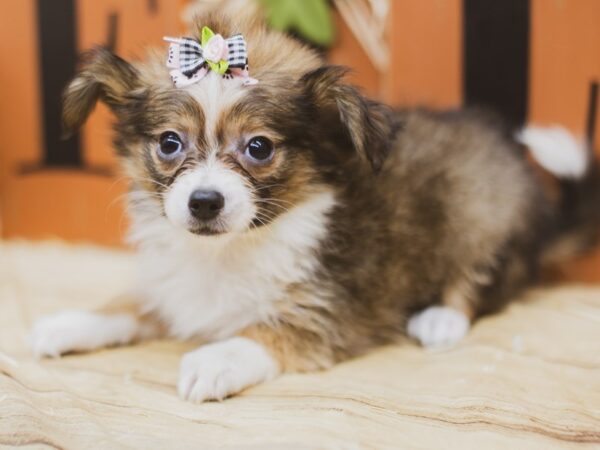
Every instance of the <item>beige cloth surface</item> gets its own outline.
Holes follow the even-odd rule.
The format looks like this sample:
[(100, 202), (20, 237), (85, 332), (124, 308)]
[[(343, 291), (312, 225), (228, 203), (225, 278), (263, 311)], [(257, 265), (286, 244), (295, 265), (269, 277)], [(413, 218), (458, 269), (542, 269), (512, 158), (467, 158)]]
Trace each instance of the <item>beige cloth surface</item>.
[(125, 290), (132, 275), (131, 256), (126, 253), (57, 243), (0, 243), (0, 446), (28, 445), (67, 448), (191, 448), (266, 449), (325, 448), (330, 449), (441, 448), (600, 448), (600, 287), (570, 286), (532, 291), (501, 314), (479, 321), (466, 340), (455, 348), (442, 351), (425, 351), (410, 343), (384, 348), (320, 374), (286, 375), (270, 383), (247, 390), (243, 395), (223, 401), (194, 405), (178, 400), (175, 388), (179, 357), (191, 345), (173, 342), (156, 342), (37, 362), (28, 353), (26, 336), (36, 317), (64, 308), (92, 308)]

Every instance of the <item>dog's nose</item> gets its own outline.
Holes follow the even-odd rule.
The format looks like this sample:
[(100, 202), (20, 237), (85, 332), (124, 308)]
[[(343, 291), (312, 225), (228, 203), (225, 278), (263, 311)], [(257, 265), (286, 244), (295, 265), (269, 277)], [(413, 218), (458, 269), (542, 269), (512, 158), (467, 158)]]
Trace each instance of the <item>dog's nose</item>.
[(209, 220), (218, 216), (224, 205), (224, 198), (222, 194), (216, 191), (196, 190), (191, 195), (188, 204), (189, 212), (196, 218), (202, 220)]

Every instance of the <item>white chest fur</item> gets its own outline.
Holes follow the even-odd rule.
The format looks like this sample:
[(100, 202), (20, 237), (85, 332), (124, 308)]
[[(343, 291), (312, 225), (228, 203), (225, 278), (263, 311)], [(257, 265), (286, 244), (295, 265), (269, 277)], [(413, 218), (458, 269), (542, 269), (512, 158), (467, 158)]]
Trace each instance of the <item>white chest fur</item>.
[(134, 221), (131, 239), (139, 244), (139, 291), (145, 307), (156, 312), (167, 324), (172, 335), (181, 338), (199, 337), (208, 340), (223, 339), (254, 323), (273, 319), (276, 312), (275, 302), (285, 301), (285, 291), (290, 284), (309, 280), (317, 265), (316, 253), (327, 230), (327, 213), (335, 203), (333, 192), (327, 191), (314, 195), (279, 218), (268, 226), (238, 235), (219, 237), (199, 237), (174, 228), (164, 217), (151, 217), (133, 209)]

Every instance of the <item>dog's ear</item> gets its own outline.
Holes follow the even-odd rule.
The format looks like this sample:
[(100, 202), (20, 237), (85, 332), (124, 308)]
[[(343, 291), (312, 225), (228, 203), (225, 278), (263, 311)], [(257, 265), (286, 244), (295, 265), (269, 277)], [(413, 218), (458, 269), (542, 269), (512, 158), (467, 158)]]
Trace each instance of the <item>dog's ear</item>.
[(130, 64), (107, 49), (101, 47), (97, 47), (83, 54), (81, 69), (65, 90), (63, 96), (63, 121), (65, 133), (67, 136), (83, 124), (95, 106), (98, 100), (102, 100), (115, 112), (124, 105), (128, 93), (138, 85), (138, 75), (136, 69)]
[[(337, 66), (325, 66), (304, 74), (301, 80), (305, 94), (309, 96), (309, 101), (318, 109), (317, 113), (333, 114), (338, 126), (342, 127), (346, 136), (350, 138), (355, 150), (362, 159), (369, 162), (375, 171), (380, 169), (389, 151), (391, 143), (392, 125), (388, 108), (381, 104), (367, 99), (354, 87), (343, 82), (347, 69)], [(325, 119), (323, 123), (328, 125)]]

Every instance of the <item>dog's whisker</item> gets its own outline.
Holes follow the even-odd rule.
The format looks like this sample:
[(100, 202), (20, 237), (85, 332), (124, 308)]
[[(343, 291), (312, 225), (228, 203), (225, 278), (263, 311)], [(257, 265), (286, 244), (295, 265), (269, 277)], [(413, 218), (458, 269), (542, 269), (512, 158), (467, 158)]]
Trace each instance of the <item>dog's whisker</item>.
[(288, 204), (293, 206), (294, 204), (295, 203), (286, 200), (272, 197), (267, 197), (265, 198), (259, 198), (258, 201), (263, 201), (265, 202), (270, 201), (275, 202)]
[(166, 189), (169, 189), (169, 186), (162, 183), (156, 180), (149, 178), (145, 177), (141, 177), (137, 180), (146, 181), (155, 184)]
[(256, 191), (260, 191), (266, 189), (277, 187), (285, 188), (286, 186), (283, 184), (277, 183), (275, 184), (265, 185), (255, 188)]
[(257, 202), (257, 203), (275, 207), (278, 208), (279, 208), (284, 212), (289, 212), (290, 210), (290, 209), (280, 204), (272, 202)]

